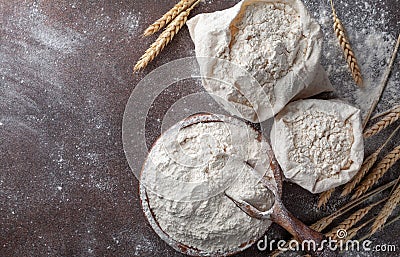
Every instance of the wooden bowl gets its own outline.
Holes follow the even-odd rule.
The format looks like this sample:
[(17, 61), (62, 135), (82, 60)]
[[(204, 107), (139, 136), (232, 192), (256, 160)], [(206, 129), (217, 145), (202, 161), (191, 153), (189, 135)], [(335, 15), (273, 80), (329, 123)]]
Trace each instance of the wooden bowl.
[[(238, 247), (226, 252), (209, 252), (197, 249), (186, 245), (175, 240), (170, 236), (162, 229), (157, 221), (149, 203), (149, 199), (144, 185), (140, 182), (139, 189), (139, 193), (141, 201), (142, 208), (144, 213), (152, 228), (160, 238), (177, 251), (184, 254), (192, 256), (218, 256), (216, 257), (228, 256), (236, 254), (248, 248), (258, 241), (257, 239), (249, 240), (251, 241), (244, 242)], [(179, 126), (180, 128), (184, 128), (198, 123), (211, 122), (226, 122), (235, 123), (239, 124), (245, 122), (238, 119), (222, 115), (215, 115), (206, 113), (202, 113), (193, 115), (183, 120), (174, 126)], [(251, 128), (259, 134), (258, 140), (260, 141), (265, 140), (259, 131), (247, 123), (247, 126)], [(153, 145), (154, 146), (161, 137), (167, 135), (171, 129), (169, 129), (160, 136)], [(143, 170), (148, 159), (146, 159), (145, 163), (142, 167), (141, 173), (143, 173)]]

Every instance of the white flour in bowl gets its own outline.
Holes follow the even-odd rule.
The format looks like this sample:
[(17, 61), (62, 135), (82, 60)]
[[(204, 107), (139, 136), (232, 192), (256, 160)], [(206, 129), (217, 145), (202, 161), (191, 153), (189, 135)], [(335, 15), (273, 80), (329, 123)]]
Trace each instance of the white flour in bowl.
[(301, 100), (292, 103), (287, 106), (276, 116), (271, 135), (272, 146), (286, 178), (313, 193), (318, 193), (348, 182), (355, 174), (362, 164), (364, 152), (360, 110), (342, 102), (331, 100)]
[(197, 123), (178, 130), (178, 125), (166, 132), (154, 145), (144, 166), (141, 179), (142, 186), (146, 187), (149, 208), (159, 228), (175, 241), (194, 249), (208, 253), (221, 253), (232, 252), (252, 243), (264, 234), (271, 222), (267, 220), (258, 220), (250, 217), (242, 211), (225, 195), (225, 191), (232, 197), (245, 200), (262, 210), (268, 210), (274, 202), (273, 194), (259, 183), (260, 176), (255, 176), (251, 166), (264, 175), (267, 170), (267, 175), (274, 182), (267, 158), (265, 141), (261, 140), (260, 134), (243, 122), (228, 117), (222, 122), (215, 122)]

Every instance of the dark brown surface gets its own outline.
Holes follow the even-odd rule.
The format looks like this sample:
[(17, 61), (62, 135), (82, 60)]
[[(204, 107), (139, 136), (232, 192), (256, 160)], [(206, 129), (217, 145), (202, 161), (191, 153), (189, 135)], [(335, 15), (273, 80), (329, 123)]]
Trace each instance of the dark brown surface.
[[(0, 28), (0, 256), (180, 256), (158, 238), (147, 223), (142, 213), (138, 197), (138, 184), (125, 159), (121, 137), (121, 127), (124, 108), (135, 85), (152, 69), (177, 58), (194, 55), (194, 46), (185, 27), (173, 41), (143, 73), (133, 76), (131, 70), (136, 61), (155, 37), (143, 39), (139, 36), (145, 27), (171, 7), (174, 1), (88, 1), (36, 1), (0, 0), (1, 23)], [(332, 201), (327, 211), (316, 211), (315, 206), (317, 197), (287, 182), (284, 187), (284, 200), (288, 208), (299, 218), (308, 224), (341, 205), (343, 201)], [(398, 221), (372, 238), (375, 244), (397, 244), (398, 253), (361, 253), (361, 256), (399, 256), (400, 246), (398, 237), (400, 227)], [(394, 36), (399, 32), (399, 4), (397, 0), (369, 1), (374, 6), (385, 7), (389, 15), (385, 29)], [(169, 105), (172, 96), (177, 98), (191, 90), (201, 90), (199, 86), (187, 82), (175, 87), (181, 91), (160, 96), (160, 106)], [(236, 1), (207, 1), (194, 10), (194, 14), (222, 9), (233, 5)], [(305, 1), (312, 14), (318, 14), (321, 3), (316, 1)], [(267, 256), (254, 247), (238, 256)], [(163, 113), (155, 110), (148, 128), (157, 131), (159, 127), (153, 120)], [(399, 176), (397, 164), (383, 180), (389, 180)], [(270, 238), (279, 238), (281, 230), (274, 226), (268, 234)], [(383, 136), (368, 142), (370, 148), (383, 140)], [(365, 18), (379, 20), (378, 13)], [(398, 135), (393, 141), (391, 147), (399, 142)], [(156, 133), (148, 138), (150, 142), (156, 138)], [(338, 4), (338, 11), (348, 8)], [(345, 252), (344, 256), (357, 256)]]

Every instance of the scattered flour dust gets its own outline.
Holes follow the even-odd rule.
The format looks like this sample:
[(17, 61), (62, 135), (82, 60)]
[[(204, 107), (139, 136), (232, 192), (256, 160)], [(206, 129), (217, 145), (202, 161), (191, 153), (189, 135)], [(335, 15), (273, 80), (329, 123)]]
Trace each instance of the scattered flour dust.
[[(333, 32), (331, 12), (328, 4), (321, 4), (319, 12), (313, 13), (318, 17), (325, 36), (322, 58), (322, 63), (326, 67), (331, 81), (339, 98), (343, 98), (354, 104), (362, 110), (362, 115), (364, 118), (378, 92), (378, 89), (394, 48), (395, 42), (395, 37), (391, 34), (392, 28), (388, 28), (388, 12), (384, 4), (376, 2), (374, 3), (355, 2), (356, 8), (345, 8), (346, 4), (344, 1), (337, 1), (336, 6), (337, 12), (339, 17), (343, 23), (360, 66), (362, 75), (364, 80), (364, 86), (361, 90), (356, 86), (352, 79), (342, 52), (339, 46), (338, 41)], [(400, 88), (396, 80), (400, 75), (398, 70), (394, 70), (375, 113), (386, 110), (400, 103)]]
[(139, 26), (141, 15), (141, 13), (139, 12), (128, 12), (126, 16), (122, 16), (121, 19), (121, 24), (123, 24), (126, 29), (131, 36), (137, 36), (139, 33)]
[[(260, 158), (266, 153), (258, 139), (258, 133), (248, 127), (229, 123), (217, 122), (195, 124), (180, 130), (176, 136), (168, 131), (156, 142), (151, 151), (142, 174), (142, 185), (145, 184), (151, 210), (160, 228), (174, 240), (188, 246), (210, 253), (222, 253), (236, 250), (243, 244), (262, 236), (271, 223), (270, 221), (253, 219), (239, 209), (224, 193), (225, 192), (236, 199), (242, 199), (248, 201), (261, 210), (268, 210), (273, 204), (273, 194), (263, 186), (245, 163), (262, 163), (263, 171), (267, 170), (268, 162)], [(207, 188), (217, 187), (218, 193), (211, 193), (198, 200), (199, 195), (207, 191), (201, 185), (191, 186), (199, 182), (207, 184)], [(177, 199), (182, 197), (187, 196), (184, 200)], [(232, 143), (236, 139), (241, 142)]]

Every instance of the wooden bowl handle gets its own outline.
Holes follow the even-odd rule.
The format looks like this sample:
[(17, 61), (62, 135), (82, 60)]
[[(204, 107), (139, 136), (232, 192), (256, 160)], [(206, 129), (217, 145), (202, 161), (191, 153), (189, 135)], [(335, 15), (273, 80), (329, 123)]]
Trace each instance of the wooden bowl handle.
[(274, 208), (273, 214), (271, 214), (271, 220), (281, 226), (294, 236), (297, 241), (302, 242), (308, 240), (312, 240), (316, 245), (315, 249), (304, 249), (308, 253), (313, 256), (320, 257), (334, 257), (338, 256), (337, 252), (330, 250), (329, 247), (323, 247), (325, 248), (319, 251), (319, 247), (324, 239), (326, 239), (324, 235), (310, 228), (288, 211), (280, 201), (275, 203)]

